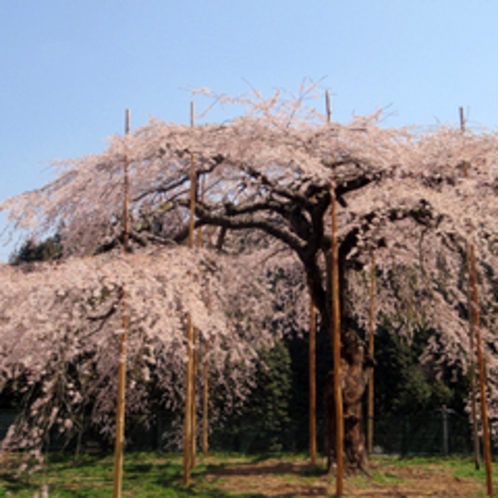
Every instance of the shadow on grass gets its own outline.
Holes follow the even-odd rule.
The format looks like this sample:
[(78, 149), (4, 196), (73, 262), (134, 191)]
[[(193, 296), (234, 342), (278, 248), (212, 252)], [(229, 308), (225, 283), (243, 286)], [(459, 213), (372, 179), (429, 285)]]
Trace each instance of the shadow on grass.
[[(217, 466), (210, 465), (208, 466), (199, 466), (192, 470), (191, 477), (192, 484), (186, 488), (183, 482), (183, 466), (168, 463), (161, 465), (157, 465), (154, 470), (155, 477), (154, 483), (164, 490), (168, 490), (170, 494), (165, 496), (177, 497), (181, 498), (186, 497), (241, 498), (265, 498), (265, 495), (257, 493), (234, 493), (225, 491), (217, 488), (215, 483), (207, 483), (206, 475), (212, 475), (212, 468)], [(127, 480), (140, 479), (139, 475), (133, 476), (127, 473)], [(130, 469), (125, 469), (126, 472)]]
[(36, 485), (27, 481), (26, 478), (20, 477), (18, 478), (10, 474), (2, 472), (0, 475), (0, 491), (5, 491), (5, 496), (9, 496), (9, 493), (14, 494), (27, 491), (34, 493), (40, 488)]
[(273, 455), (265, 455), (256, 457), (247, 463), (234, 463), (230, 464), (224, 463), (207, 465), (206, 469), (208, 473), (220, 475), (239, 475), (243, 476), (258, 475), (279, 475), (290, 474), (302, 477), (324, 477), (327, 473), (326, 469), (310, 463), (302, 462), (297, 462), (281, 461), (281, 457), (276, 457)]
[[(243, 493), (244, 487), (239, 484), (231, 487), (232, 491), (221, 489), (220, 483), (229, 476), (237, 482), (237, 477), (255, 476), (271, 478), (272, 475), (287, 479), (325, 476), (324, 469), (302, 462), (287, 462), (271, 456), (256, 458), (248, 462), (233, 461), (205, 462), (199, 461), (197, 466), (192, 471), (192, 484), (187, 489), (183, 483), (183, 465), (176, 455), (172, 457), (162, 454), (127, 454), (124, 465), (123, 495), (150, 498), (166, 497), (171, 498), (203, 497), (222, 498), (266, 498), (258, 489)], [(40, 490), (42, 483), (47, 483), (50, 490), (50, 496), (69, 498), (97, 498), (111, 495), (113, 484), (113, 458), (108, 455), (85, 454), (80, 456), (51, 454), (47, 459), (46, 466), (40, 474), (34, 474), (28, 482), (26, 476), (16, 477), (17, 468), (5, 469), (0, 475), (0, 492), (8, 496), (31, 496)], [(300, 496), (316, 495), (318, 488), (312, 486), (311, 492), (299, 493)], [(297, 496), (284, 493), (280, 496)]]
[[(154, 496), (153, 489), (159, 492), (157, 496), (185, 498), (187, 497), (210, 498), (265, 498), (265, 495), (258, 493), (238, 493), (230, 492), (217, 488), (215, 483), (209, 483), (207, 479), (207, 475), (211, 474), (211, 469), (217, 465), (205, 465), (200, 462), (197, 465), (191, 472), (191, 480), (192, 484), (186, 488), (183, 481), (183, 463), (178, 463), (178, 458), (169, 458), (162, 455), (157, 455), (157, 459), (155, 463), (125, 463), (124, 468), (124, 474), (128, 484), (135, 482), (149, 482), (143, 487), (149, 487), (150, 496)], [(220, 467), (226, 466), (226, 463), (220, 463)]]
[(259, 475), (278, 475), (291, 474), (306, 477), (319, 477), (325, 475), (323, 469), (310, 465), (302, 465), (285, 462), (267, 462), (269, 463), (266, 465), (246, 463), (242, 464), (236, 464), (232, 466), (222, 466), (210, 465), (208, 469), (209, 473), (222, 476), (237, 475), (244, 476)]
[(58, 453), (50, 453), (46, 459), (46, 464), (47, 468), (56, 467), (61, 470), (67, 470), (79, 468), (79, 469), (101, 467), (107, 467), (112, 461), (108, 455), (103, 453), (97, 453), (73, 455), (70, 454), (57, 452)]
[[(210, 464), (206, 466), (206, 473), (215, 485), (217, 480), (221, 482), (232, 481), (232, 489), (236, 489), (238, 481), (240, 487), (245, 481), (263, 482), (263, 486), (267, 485), (272, 488), (271, 496), (275, 496), (275, 486), (278, 482), (282, 487), (282, 493), (278, 494), (279, 498), (289, 498), (297, 496), (329, 496), (328, 484), (323, 482), (322, 478), (328, 474), (325, 469), (304, 461), (286, 461), (279, 456), (272, 455), (256, 456), (250, 462), (241, 462)], [(247, 496), (268, 496), (264, 494)], [(307, 481), (310, 477), (314, 482)], [(314, 480), (319, 478), (321, 482)]]

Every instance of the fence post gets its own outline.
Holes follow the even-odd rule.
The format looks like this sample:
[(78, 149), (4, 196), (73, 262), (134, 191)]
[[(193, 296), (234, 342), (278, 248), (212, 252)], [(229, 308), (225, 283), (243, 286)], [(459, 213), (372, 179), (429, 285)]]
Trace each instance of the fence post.
[(408, 416), (405, 416), (403, 420), (402, 431), (402, 445), (401, 452), (402, 450), (402, 455), (405, 456), (408, 454), (408, 442), (409, 424), (409, 420)]
[(442, 411), (443, 433), (443, 454), (447, 457), (449, 453), (448, 436), (448, 411), (446, 405), (442, 405)]

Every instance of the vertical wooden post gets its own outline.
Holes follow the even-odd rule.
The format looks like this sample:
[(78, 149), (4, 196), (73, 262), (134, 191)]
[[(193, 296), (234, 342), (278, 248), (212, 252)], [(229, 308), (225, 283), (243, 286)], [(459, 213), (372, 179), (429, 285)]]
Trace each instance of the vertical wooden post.
[[(209, 421), (209, 340), (205, 339), (204, 343), (203, 358), (203, 390), (202, 413), (202, 452), (204, 456), (208, 456), (208, 443)], [(205, 195), (205, 177), (203, 176), (201, 184), (201, 202), (204, 203)], [(210, 297), (209, 282), (206, 291), (206, 306), (209, 311), (210, 308)], [(198, 246), (203, 247), (203, 233), (202, 228), (199, 228)], [(210, 247), (210, 237), (209, 228), (208, 226), (207, 243), (208, 247)]]
[(493, 497), (493, 486), (492, 477), (490, 436), (489, 432), (487, 406), (486, 379), (482, 341), (480, 329), (480, 316), (478, 292), (477, 279), (477, 273), (474, 248), (473, 244), (470, 244), (469, 251), (469, 258), (471, 273), (472, 294), (473, 314), (473, 323), (476, 336), (477, 348), (477, 353), (479, 369), (481, 404), (481, 413), (483, 433), (483, 443), (487, 480), (487, 489), (489, 497)]
[[(341, 384), (341, 336), (340, 313), (338, 244), (337, 235), (337, 224), (335, 182), (333, 173), (330, 188), (331, 216), (331, 273), (332, 325), (334, 368), (334, 397), (336, 429), (336, 497), (342, 496), (343, 492), (344, 456), (344, 429), (343, 406)], [(326, 96), (326, 108), (327, 122), (330, 123), (332, 114), (330, 99), (330, 95), (327, 89), (325, 96)]]
[(203, 376), (203, 411), (202, 434), (202, 452), (204, 456), (208, 456), (208, 440), (209, 418), (209, 349), (209, 342), (207, 339), (204, 344), (204, 353)]
[[(197, 427), (197, 415), (196, 392), (199, 357), (197, 347), (199, 332), (197, 328), (194, 328), (193, 333), (193, 354), (192, 359), (193, 363), (192, 374), (192, 396), (191, 407), (192, 411), (191, 420), (192, 428), (191, 451), (191, 469), (195, 466), (196, 457)], [(197, 188), (196, 181), (195, 171), (191, 171), (191, 176), (193, 180), (195, 188), (191, 192), (191, 201), (193, 204), (193, 209), (191, 212), (191, 223), (194, 223), (195, 200), (196, 188)], [(193, 101), (191, 104), (191, 114), (190, 118), (191, 122), (191, 127), (195, 128), (195, 109)], [(200, 246), (202, 235), (200, 232), (198, 235), (198, 245)], [(192, 155), (192, 169), (194, 169), (195, 161), (193, 154)], [(192, 249), (195, 244), (193, 234)], [(194, 228), (192, 225), (192, 235)]]
[[(480, 469), (480, 446), (478, 430), (477, 407), (476, 385), (475, 360), (475, 356), (476, 352), (475, 347), (475, 340), (474, 321), (472, 317), (472, 294), (471, 285), (469, 285), (468, 292), (469, 327), (470, 346), (469, 357), (470, 388), (471, 390), (471, 408), (472, 428), (474, 452), (474, 463), (476, 471)], [(470, 278), (471, 270), (469, 264), (469, 284), (470, 282)]]
[[(125, 417), (125, 396), (126, 380), (127, 340), (129, 321), (129, 314), (127, 302), (127, 291), (123, 284), (122, 293), (122, 331), (120, 335), (118, 379), (118, 387), (116, 417), (115, 455), (114, 466), (114, 477), (113, 498), (121, 498), (123, 468), (124, 435)], [(129, 160), (127, 151), (125, 155), (124, 174), (124, 192), (123, 215), (123, 253), (126, 255), (128, 251), (129, 231)], [(130, 128), (130, 112), (127, 108), (125, 118), (125, 135), (128, 136)]]
[[(123, 253), (126, 255), (128, 251), (129, 235), (129, 160), (128, 153), (127, 150), (125, 155), (124, 174), (124, 193), (123, 216), (124, 229), (123, 238)], [(125, 117), (125, 136), (128, 137), (130, 132), (130, 110), (126, 108)]]
[[(370, 302), (369, 325), (369, 354), (372, 359), (374, 359), (374, 343), (375, 321), (375, 301), (376, 269), (375, 253), (372, 249), (371, 256), (371, 267), (370, 290)], [(373, 447), (374, 425), (374, 367), (372, 367), (369, 375), (368, 398), (368, 434), (367, 439), (368, 453), (372, 455)]]
[(198, 366), (199, 358), (197, 346), (199, 335), (198, 329), (194, 327), (193, 332), (193, 342), (192, 363), (193, 361), (192, 370), (192, 377), (191, 381), (192, 385), (192, 393), (191, 408), (192, 412), (191, 417), (192, 432), (191, 445), (191, 459), (190, 464), (191, 468), (194, 468), (196, 462), (197, 438), (197, 413), (196, 392), (196, 388), (198, 372)]
[(339, 276), (337, 228), (335, 182), (331, 184), (330, 190), (331, 200), (332, 250), (332, 316), (333, 338), (334, 366), (334, 389), (336, 432), (336, 497), (341, 497), (343, 492), (344, 436), (343, 401), (342, 402), (341, 380), (341, 332), (340, 327)]
[(326, 113), (327, 121), (330, 125), (331, 121), (331, 118), (332, 114), (331, 107), (330, 94), (328, 90), (327, 90), (325, 94), (326, 100)]
[[(469, 333), (470, 342), (469, 361), (470, 384), (471, 394), (471, 413), (473, 429), (474, 461), (476, 470), (480, 469), (480, 448), (478, 430), (477, 410), (476, 389), (475, 360), (475, 344), (474, 340), (475, 336), (474, 323), (472, 308), (472, 284), (471, 277), (472, 271), (470, 263), (470, 259), (468, 256), (469, 287), (468, 287)], [(465, 131), (465, 119), (463, 106), (459, 108), (460, 124), (462, 135)], [(468, 178), (468, 164), (465, 160), (463, 164), (464, 172), (464, 176)]]
[(464, 111), (463, 107), (459, 107), (460, 126), (462, 133), (465, 132), (466, 127), (465, 124), (465, 120)]
[[(195, 158), (193, 152), (191, 153), (190, 170), (190, 202), (189, 225), (189, 239), (188, 241), (190, 250), (194, 248), (194, 240), (195, 218), (195, 206), (196, 184), (195, 162)], [(195, 124), (195, 107), (193, 102), (191, 102), (190, 113), (191, 127), (194, 128)]]
[[(194, 368), (194, 332), (192, 318), (189, 312), (187, 319), (187, 361), (186, 384), (185, 416), (184, 441), (184, 482), (187, 487), (190, 483), (190, 472), (193, 462), (193, 458), (192, 447), (193, 449), (192, 413), (195, 408), (193, 406), (194, 402), (193, 398), (194, 390), (193, 380)], [(190, 179), (190, 200), (189, 235), (189, 248), (193, 249), (194, 245), (195, 211), (196, 178), (194, 156), (192, 152), (191, 156)], [(194, 104), (191, 102), (191, 123), (193, 127)]]
[(192, 448), (192, 384), (193, 362), (193, 326), (190, 312), (187, 317), (187, 358), (186, 381), (185, 417), (184, 438), (184, 482), (185, 486), (190, 486), (190, 474), (192, 458), (191, 454)]
[(309, 344), (309, 388), (310, 392), (309, 397), (309, 408), (310, 454), (311, 464), (316, 465), (317, 448), (316, 439), (316, 310), (312, 299), (310, 299), (310, 321)]
[[(480, 311), (478, 291), (477, 272), (474, 244), (469, 240), (468, 254), (470, 281), (470, 286), (472, 294), (472, 305), (469, 311), (471, 315), (471, 328), (475, 334), (477, 350), (477, 359), (479, 371), (479, 377), (481, 404), (481, 420), (483, 432), (483, 442), (484, 456), (486, 471), (488, 496), (493, 498), (492, 464), (490, 438), (487, 405), (486, 380), (486, 373), (482, 342), (480, 326)], [(462, 133), (465, 131), (465, 123), (463, 109), (464, 108), (460, 107), (460, 116)], [(468, 176), (469, 164), (464, 163), (464, 175)], [(473, 229), (469, 221), (469, 230)]]

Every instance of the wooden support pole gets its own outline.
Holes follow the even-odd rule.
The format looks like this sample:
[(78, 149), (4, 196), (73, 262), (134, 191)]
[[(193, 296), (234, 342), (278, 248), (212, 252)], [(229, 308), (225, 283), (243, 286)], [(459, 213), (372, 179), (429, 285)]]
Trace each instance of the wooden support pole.
[[(481, 459), (480, 454), (480, 446), (478, 430), (477, 407), (477, 398), (476, 391), (477, 387), (476, 378), (475, 353), (476, 355), (475, 342), (475, 338), (474, 321), (472, 317), (472, 294), (471, 285), (469, 285), (468, 294), (469, 326), (470, 349), (469, 354), (469, 369), (470, 379), (471, 401), (471, 408), (472, 428), (474, 452), (474, 463), (476, 471), (480, 469), (480, 463)], [(469, 279), (471, 271), (469, 264), (469, 266)]]
[(203, 376), (203, 410), (202, 433), (202, 452), (204, 456), (208, 456), (208, 452), (209, 448), (208, 443), (209, 419), (209, 342), (207, 339), (204, 343), (204, 353)]
[[(204, 339), (203, 360), (203, 385), (202, 408), (202, 435), (201, 439), (202, 447), (202, 452), (204, 456), (208, 456), (209, 411), (209, 339)], [(201, 203), (204, 203), (206, 186), (205, 183), (205, 177), (203, 177), (201, 183)], [(198, 235), (198, 247), (203, 247), (203, 232), (202, 228), (199, 228)], [(206, 291), (206, 308), (210, 310), (210, 296), (209, 281)], [(210, 237), (209, 226), (208, 229), (207, 244), (210, 248)]]
[[(475, 346), (475, 331), (472, 307), (472, 281), (471, 277), (472, 271), (470, 263), (470, 259), (468, 256), (468, 270), (469, 274), (468, 297), (469, 327), (469, 340), (470, 344), (469, 359), (470, 388), (471, 392), (471, 408), (472, 426), (474, 453), (474, 463), (477, 471), (480, 467), (480, 448), (478, 431), (477, 406), (475, 364), (475, 357), (476, 353)], [(465, 119), (463, 106), (459, 108), (461, 134), (465, 133)], [(464, 176), (468, 178), (469, 170), (469, 166), (466, 160), (463, 164)]]
[[(470, 287), (472, 295), (471, 306), (469, 310), (471, 321), (471, 338), (475, 333), (477, 352), (477, 359), (479, 371), (479, 378), (481, 405), (481, 419), (483, 434), (483, 444), (487, 483), (487, 491), (489, 497), (493, 497), (492, 462), (489, 426), (487, 404), (486, 379), (486, 373), (480, 326), (480, 309), (478, 292), (477, 269), (476, 265), (474, 244), (469, 240), (468, 256), (469, 268)], [(462, 133), (465, 133), (465, 122), (463, 108), (460, 106), (460, 121)], [(467, 178), (469, 172), (470, 163), (464, 162), (464, 173)], [(469, 221), (469, 230), (472, 231), (472, 225)]]
[(330, 94), (328, 90), (327, 90), (325, 94), (326, 100), (326, 113), (327, 121), (330, 125), (332, 116), (331, 107)]
[(464, 132), (465, 132), (466, 126), (465, 120), (464, 111), (463, 107), (459, 107), (460, 126), (461, 131)]
[(487, 408), (486, 377), (480, 327), (480, 316), (478, 292), (477, 279), (477, 272), (475, 258), (474, 246), (470, 243), (469, 254), (469, 258), (471, 273), (472, 296), (473, 312), (473, 323), (476, 336), (480, 383), (481, 407), (481, 413), (483, 433), (483, 442), (487, 481), (487, 485), (488, 495), (492, 498), (493, 494), (492, 471), (491, 466), (491, 452)]
[[(310, 448), (310, 456), (311, 464), (316, 465), (317, 450), (316, 421), (316, 309), (310, 292), (310, 320), (309, 343), (309, 426)], [(328, 92), (326, 92), (326, 105), (328, 122), (330, 122), (330, 104)]]
[(492, 469), (491, 463), (492, 461), (487, 407), (486, 376), (482, 343), (480, 328), (480, 315), (477, 280), (477, 273), (474, 248), (473, 244), (469, 244), (469, 259), (471, 271), (472, 296), (473, 312), (473, 323), (476, 337), (477, 352), (479, 371), (481, 406), (481, 414), (483, 434), (483, 440), (484, 456), (486, 471), (488, 496), (493, 498), (493, 492)]
[[(194, 436), (192, 422), (192, 414), (195, 409), (194, 392), (194, 381), (193, 377), (194, 373), (194, 329), (191, 316), (189, 312), (187, 319), (187, 360), (186, 383), (185, 410), (184, 445), (184, 482), (185, 486), (190, 486), (190, 473), (193, 463), (193, 442)], [(194, 248), (195, 208), (196, 180), (195, 165), (195, 161), (193, 153), (191, 155), (190, 180), (190, 202), (189, 225), (189, 238), (188, 242), (190, 250)], [(194, 104), (191, 102), (191, 124), (193, 127), (194, 115)]]
[[(338, 253), (336, 202), (335, 182), (332, 175), (330, 187), (331, 219), (331, 272), (332, 326), (334, 369), (334, 396), (336, 431), (336, 497), (342, 496), (343, 492), (344, 456), (344, 429), (343, 406), (341, 384), (341, 335), (340, 312), (339, 262)], [(330, 97), (328, 89), (325, 94), (326, 100), (326, 111), (327, 121), (330, 125), (332, 115)]]
[(190, 474), (192, 458), (191, 452), (192, 450), (192, 423), (191, 419), (192, 415), (192, 385), (193, 363), (193, 350), (192, 346), (193, 340), (193, 326), (190, 312), (187, 317), (187, 358), (186, 385), (185, 408), (184, 446), (184, 482), (185, 486), (190, 486)]
[[(191, 420), (192, 429), (191, 448), (191, 458), (190, 462), (191, 468), (194, 468), (196, 459), (197, 441), (197, 414), (196, 391), (197, 382), (199, 357), (198, 352), (197, 345), (199, 337), (199, 332), (197, 328), (194, 328), (193, 333), (193, 348), (192, 359), (193, 363), (191, 384), (192, 382), (192, 394), (191, 407), (192, 411)], [(193, 182), (194, 187), (191, 191), (191, 216), (190, 220), (192, 225), (191, 230), (194, 235), (194, 224), (195, 217), (194, 217), (196, 198), (197, 181), (194, 168), (195, 168), (195, 159), (192, 153), (192, 161), (191, 182)], [(191, 114), (190, 118), (191, 122), (191, 127), (195, 128), (195, 109), (193, 101), (191, 104)], [(199, 245), (202, 236), (200, 232), (198, 235), (198, 239)], [(195, 246), (194, 236), (193, 234), (191, 246)]]
[[(376, 274), (376, 268), (375, 253), (372, 249), (371, 256), (370, 294), (369, 332), (369, 339), (368, 343), (369, 347), (369, 356), (373, 361), (375, 352), (374, 347), (375, 319), (375, 296)], [(368, 412), (367, 441), (368, 453), (372, 454), (373, 450), (374, 428), (374, 367), (372, 367), (369, 374), (368, 397)]]
[(198, 329), (194, 327), (193, 332), (192, 371), (192, 377), (191, 381), (192, 387), (191, 397), (192, 395), (191, 406), (191, 427), (192, 425), (191, 434), (192, 434), (191, 441), (191, 448), (190, 463), (191, 469), (194, 468), (196, 461), (197, 443), (197, 417), (196, 388), (197, 382), (199, 358), (197, 346), (199, 338), (199, 333)]
[(332, 270), (331, 274), (332, 280), (332, 316), (333, 338), (334, 368), (334, 393), (335, 409), (336, 431), (336, 497), (340, 497), (343, 493), (344, 456), (344, 430), (343, 407), (341, 384), (341, 332), (340, 328), (339, 275), (338, 252), (337, 225), (335, 184), (332, 183), (330, 188), (331, 202), (332, 247), (331, 251), (332, 255)]
[[(127, 300), (127, 291), (123, 284), (122, 293), (122, 331), (120, 335), (118, 375), (118, 387), (116, 417), (115, 453), (114, 468), (114, 477), (113, 498), (120, 498), (122, 487), (124, 447), (125, 407), (126, 372), (127, 362), (127, 339), (129, 323), (129, 314)], [(124, 191), (123, 214), (123, 253), (126, 255), (128, 251), (129, 231), (129, 160), (127, 152), (125, 155), (124, 174)], [(125, 135), (128, 136), (130, 129), (130, 113), (127, 108), (125, 116)]]
[(309, 343), (309, 419), (310, 453), (311, 464), (316, 465), (317, 452), (316, 429), (316, 310), (312, 299), (310, 299), (310, 320)]
[(475, 357), (476, 353), (475, 344), (475, 329), (472, 308), (473, 308), (472, 297), (472, 286), (470, 276), (472, 271), (470, 267), (470, 260), (468, 267), (469, 277), (468, 296), (469, 328), (469, 343), (470, 348), (469, 355), (469, 369), (470, 379), (471, 401), (471, 408), (472, 428), (474, 452), (474, 463), (476, 471), (480, 469), (480, 446), (478, 430), (477, 407), (477, 398), (476, 391), (477, 387), (476, 382), (476, 372)]

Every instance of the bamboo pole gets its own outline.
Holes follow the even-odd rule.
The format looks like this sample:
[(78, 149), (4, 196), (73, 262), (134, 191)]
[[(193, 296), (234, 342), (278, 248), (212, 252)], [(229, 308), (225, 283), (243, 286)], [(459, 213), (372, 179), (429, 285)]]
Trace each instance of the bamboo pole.
[[(186, 384), (185, 417), (184, 440), (184, 483), (186, 486), (190, 485), (190, 472), (193, 462), (193, 455), (192, 451), (193, 445), (192, 416), (194, 400), (193, 401), (194, 387), (193, 379), (194, 369), (194, 357), (193, 353), (194, 345), (194, 330), (191, 316), (189, 312), (187, 319), (187, 361)], [(190, 182), (190, 202), (189, 225), (189, 235), (188, 244), (190, 249), (194, 248), (195, 208), (196, 178), (194, 157), (191, 153)], [(194, 104), (191, 102), (191, 123), (193, 123), (194, 109)]]
[[(191, 420), (192, 427), (191, 450), (191, 468), (195, 467), (197, 444), (197, 413), (196, 392), (198, 371), (199, 357), (197, 348), (197, 344), (199, 339), (199, 332), (197, 328), (194, 328), (193, 335), (193, 354), (192, 359), (193, 363), (192, 374), (192, 396), (191, 407), (192, 411)], [(192, 101), (191, 106), (191, 114), (190, 118), (191, 122), (191, 127), (195, 128), (195, 111), (194, 104)], [(190, 194), (194, 196), (191, 199), (195, 211), (195, 195), (196, 185), (195, 188)], [(202, 233), (199, 229), (198, 238), (198, 245), (200, 248), (202, 237)], [(194, 170), (190, 173), (195, 185), (196, 180)], [(192, 157), (192, 169), (194, 168), (195, 162), (193, 154)], [(191, 215), (191, 222), (193, 225), (194, 214), (192, 210)], [(192, 241), (192, 247), (196, 244)]]
[(207, 339), (204, 344), (204, 353), (203, 376), (203, 410), (202, 433), (202, 452), (204, 456), (208, 456), (208, 441), (209, 419), (209, 361), (208, 357), (209, 353), (209, 342)]
[(471, 406), (472, 428), (474, 452), (474, 462), (476, 470), (480, 470), (480, 447), (478, 430), (477, 407), (475, 361), (476, 350), (475, 345), (475, 334), (472, 307), (472, 294), (471, 275), (472, 271), (470, 267), (470, 261), (468, 261), (469, 284), (467, 296), (469, 315), (469, 336), (470, 340), (469, 363), (471, 398)]
[[(468, 290), (469, 329), (470, 346), (469, 359), (470, 386), (471, 392), (471, 413), (473, 429), (474, 461), (476, 470), (479, 470), (480, 466), (480, 448), (478, 430), (477, 411), (476, 388), (475, 363), (475, 341), (474, 343), (475, 334), (472, 315), (472, 291), (470, 259), (468, 258), (469, 285)], [(463, 107), (459, 107), (460, 123), (462, 134), (465, 132), (465, 120)], [(468, 162), (463, 162), (464, 176), (468, 178)]]
[[(486, 473), (487, 491), (489, 497), (493, 497), (492, 462), (488, 417), (487, 404), (486, 381), (486, 373), (480, 326), (480, 312), (478, 290), (477, 273), (474, 244), (469, 239), (469, 252), (468, 256), (469, 268), (470, 286), (472, 294), (472, 306), (469, 310), (471, 317), (471, 328), (475, 334), (477, 350), (477, 359), (479, 371), (479, 379), (481, 403), (481, 419), (483, 434), (483, 444)], [(465, 132), (465, 122), (463, 108), (460, 106), (460, 117), (462, 133)], [(467, 178), (469, 172), (468, 163), (464, 163), (464, 173)], [(469, 221), (469, 230), (473, 229)]]
[(328, 90), (327, 90), (325, 94), (326, 102), (326, 113), (327, 121), (330, 125), (331, 121), (331, 117), (332, 115), (331, 111), (331, 107), (330, 94)]
[[(125, 400), (127, 348), (127, 339), (129, 323), (129, 314), (127, 302), (127, 291), (123, 284), (122, 293), (122, 331), (120, 335), (118, 379), (118, 386), (116, 418), (115, 456), (114, 467), (114, 477), (113, 498), (121, 498), (123, 466), (124, 436), (125, 416)], [(129, 233), (129, 160), (127, 152), (125, 155), (124, 174), (124, 192), (123, 215), (123, 253), (126, 255), (128, 251)], [(125, 135), (128, 136), (130, 128), (130, 112), (127, 108), (125, 116)]]
[(190, 486), (190, 474), (192, 458), (191, 453), (192, 449), (192, 387), (193, 359), (193, 350), (192, 346), (193, 340), (193, 326), (190, 312), (187, 317), (187, 360), (186, 383), (185, 416), (184, 441), (184, 482), (185, 486)]
[[(209, 422), (209, 340), (205, 339), (204, 343), (203, 360), (203, 387), (202, 410), (202, 452), (204, 456), (208, 456), (208, 450), (209, 446), (208, 442)], [(203, 177), (201, 184), (201, 201), (203, 204), (205, 197), (205, 177)], [(210, 308), (210, 298), (209, 281), (208, 283), (208, 287), (206, 291), (206, 306), (209, 311)], [(198, 239), (198, 246), (203, 247), (203, 232), (202, 228), (199, 228)], [(210, 237), (209, 226), (207, 236), (208, 240), (207, 244), (210, 248)]]
[(473, 311), (473, 323), (476, 336), (480, 384), (481, 408), (481, 413), (483, 433), (483, 443), (487, 482), (488, 497), (493, 497), (493, 484), (492, 477), (490, 436), (489, 432), (487, 406), (486, 377), (480, 327), (480, 317), (477, 278), (477, 273), (474, 248), (473, 244), (470, 244), (469, 251), (469, 257), (471, 272)]
[[(374, 358), (374, 343), (375, 321), (375, 296), (376, 274), (376, 268), (375, 253), (372, 249), (371, 256), (370, 302), (369, 325), (369, 354), (373, 361)], [(368, 453), (372, 455), (373, 449), (374, 423), (374, 367), (372, 366), (369, 375), (368, 398), (368, 433), (367, 437), (368, 449)]]
[(332, 242), (332, 315), (333, 337), (334, 367), (334, 390), (336, 429), (336, 497), (342, 496), (343, 490), (343, 475), (344, 431), (343, 406), (341, 384), (341, 340), (340, 327), (339, 278), (337, 229), (335, 185), (333, 183), (330, 188), (331, 202)]
[(309, 344), (309, 388), (310, 392), (309, 405), (310, 454), (311, 464), (316, 465), (317, 450), (316, 431), (316, 310), (312, 299), (310, 299), (310, 321)]
[[(343, 406), (341, 383), (341, 332), (340, 328), (339, 275), (336, 203), (335, 182), (332, 178), (330, 189), (331, 215), (331, 273), (332, 325), (334, 368), (334, 393), (336, 429), (336, 497), (340, 497), (343, 493), (344, 456), (344, 429)], [(327, 89), (326, 94), (326, 104), (327, 122), (330, 123), (332, 114), (331, 110), (330, 95)]]
[(191, 455), (190, 464), (191, 468), (194, 468), (196, 461), (197, 443), (197, 415), (196, 390), (198, 371), (199, 357), (197, 347), (199, 337), (199, 333), (198, 329), (194, 327), (193, 332), (193, 344), (192, 363), (193, 361), (192, 370), (192, 377), (191, 381), (192, 385), (191, 416), (192, 433), (191, 442)]

